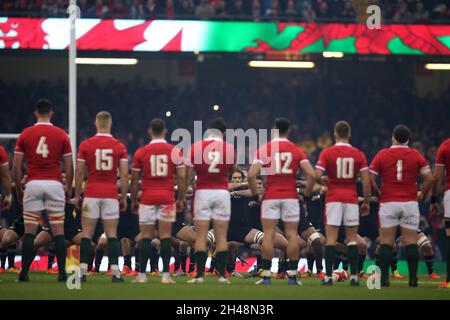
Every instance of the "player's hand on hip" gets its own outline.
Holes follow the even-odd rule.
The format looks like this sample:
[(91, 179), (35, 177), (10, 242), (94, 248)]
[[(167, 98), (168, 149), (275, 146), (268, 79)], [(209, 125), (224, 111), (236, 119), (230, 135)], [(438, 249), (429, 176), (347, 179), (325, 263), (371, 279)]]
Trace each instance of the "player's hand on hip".
[(370, 212), (370, 207), (369, 203), (363, 202), (360, 208), (361, 216), (368, 216)]
[(12, 203), (12, 197), (13, 196), (9, 195), (5, 197), (4, 196), (3, 202), (3, 206), (2, 210), (0, 210), (1, 211), (7, 211), (11, 209)]
[(424, 196), (422, 192), (420, 191), (418, 191), (417, 196), (417, 202), (420, 202), (424, 200)]
[(82, 209), (82, 203), (81, 196), (75, 196), (74, 202), (76, 209), (80, 209), (78, 210)]
[(122, 197), (119, 201), (120, 208), (120, 212), (125, 212), (127, 209), (127, 201), (126, 197)]
[(139, 202), (135, 201), (136, 202), (132, 202), (132, 212), (136, 214), (140, 213), (139, 212)]

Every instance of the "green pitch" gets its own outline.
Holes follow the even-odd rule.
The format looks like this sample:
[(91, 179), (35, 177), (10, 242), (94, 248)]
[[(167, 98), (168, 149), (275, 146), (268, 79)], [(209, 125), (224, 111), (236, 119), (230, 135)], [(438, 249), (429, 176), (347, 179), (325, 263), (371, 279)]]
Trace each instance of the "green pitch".
[(17, 274), (0, 273), (0, 300), (13, 299), (90, 299), (130, 299), (135, 300), (140, 299), (189, 300), (193, 299), (206, 300), (212, 299), (216, 300), (239, 299), (257, 300), (292, 299), (296, 300), (313, 299), (385, 299), (389, 300), (398, 299), (450, 299), (450, 289), (438, 289), (439, 281), (429, 279), (422, 275), (418, 288), (409, 288), (405, 279), (392, 279), (391, 287), (378, 290), (369, 290), (366, 286), (366, 281), (362, 279), (360, 288), (349, 287), (348, 281), (336, 284), (332, 287), (320, 287), (318, 278), (308, 279), (302, 279), (303, 286), (294, 287), (288, 286), (286, 280), (273, 279), (271, 287), (256, 286), (254, 279), (231, 278), (232, 284), (227, 286), (218, 284), (216, 278), (208, 277), (203, 285), (190, 285), (185, 282), (189, 279), (184, 277), (176, 278), (177, 285), (161, 285), (159, 277), (149, 277), (148, 284), (135, 284), (131, 283), (132, 278), (126, 277), (126, 283), (112, 284), (110, 277), (104, 275), (88, 277), (88, 283), (82, 283), (80, 290), (68, 290), (66, 284), (56, 282), (56, 276), (38, 272), (30, 272), (30, 283), (16, 283)]

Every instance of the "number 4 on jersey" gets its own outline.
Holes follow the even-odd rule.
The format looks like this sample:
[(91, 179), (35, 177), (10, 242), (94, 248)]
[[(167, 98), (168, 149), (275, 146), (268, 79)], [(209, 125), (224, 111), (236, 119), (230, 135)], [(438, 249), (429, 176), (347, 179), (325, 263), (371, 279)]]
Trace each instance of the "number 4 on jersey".
[(41, 155), (44, 159), (48, 158), (49, 153), (48, 146), (46, 143), (46, 137), (44, 136), (42, 136), (39, 141), (36, 151), (36, 154)]

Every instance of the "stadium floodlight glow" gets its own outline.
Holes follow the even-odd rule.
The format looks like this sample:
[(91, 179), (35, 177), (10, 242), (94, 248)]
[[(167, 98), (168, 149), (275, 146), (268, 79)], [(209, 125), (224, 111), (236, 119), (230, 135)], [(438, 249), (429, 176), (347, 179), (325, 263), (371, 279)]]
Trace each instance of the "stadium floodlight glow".
[(166, 117), (170, 117), (172, 115), (171, 111), (168, 111), (165, 113)]
[(136, 65), (138, 62), (138, 60), (134, 58), (76, 58), (75, 60), (76, 64), (100, 65)]
[(342, 52), (336, 52), (326, 51), (322, 53), (323, 57), (326, 58), (342, 58), (344, 57), (344, 53)]
[(219, 104), (218, 106), (217, 104), (213, 106), (213, 110), (216, 111), (218, 111), (220, 109)]
[(429, 63), (425, 65), (425, 69), (430, 70), (445, 70), (450, 71), (450, 63)]
[(315, 67), (315, 63), (310, 61), (267, 61), (251, 60), (253, 61), (249, 61), (248, 65), (251, 67), (260, 68), (298, 68), (311, 69)]

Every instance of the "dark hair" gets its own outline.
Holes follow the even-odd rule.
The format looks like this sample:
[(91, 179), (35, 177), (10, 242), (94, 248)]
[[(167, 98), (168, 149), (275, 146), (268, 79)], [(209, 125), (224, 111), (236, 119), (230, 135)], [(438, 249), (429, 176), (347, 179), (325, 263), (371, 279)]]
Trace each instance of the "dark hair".
[(159, 118), (154, 118), (150, 123), (150, 127), (151, 131), (155, 134), (159, 134), (163, 133), (164, 129), (166, 129), (166, 126), (165, 121)]
[(290, 120), (286, 118), (277, 118), (276, 120), (275, 118), (274, 126), (277, 130), (278, 129), (280, 134), (284, 134), (287, 133), (290, 127)]
[(408, 142), (409, 141), (411, 136), (411, 132), (409, 128), (405, 125), (400, 124), (395, 127), (393, 131), (393, 135), (396, 141), (403, 144)]
[(246, 178), (245, 177), (245, 175), (243, 171), (238, 168), (236, 168), (232, 173), (231, 171), (230, 180), (234, 174), (235, 172), (236, 174), (236, 172), (240, 174), (242, 179)]
[(341, 120), (343, 121), (338, 121), (335, 125), (335, 126), (334, 130), (338, 137), (344, 139), (349, 138), (349, 137), (351, 134), (351, 128), (350, 124), (346, 121), (345, 121)]
[(224, 133), (226, 130), (227, 126), (225, 120), (221, 117), (211, 120), (211, 121), (209, 124), (209, 129), (213, 129), (218, 130), (222, 133)]
[(51, 102), (49, 100), (45, 99), (39, 99), (36, 104), (36, 112), (40, 115), (44, 116), (49, 115), (52, 110), (53, 110), (53, 106)]

